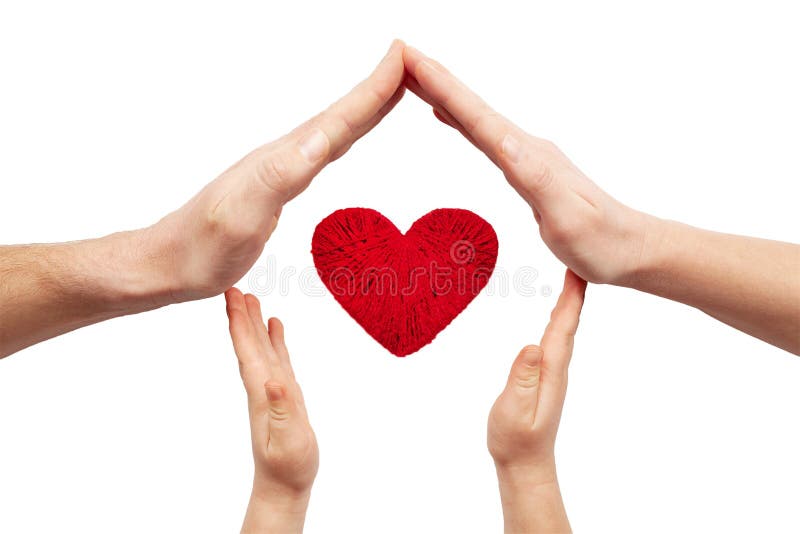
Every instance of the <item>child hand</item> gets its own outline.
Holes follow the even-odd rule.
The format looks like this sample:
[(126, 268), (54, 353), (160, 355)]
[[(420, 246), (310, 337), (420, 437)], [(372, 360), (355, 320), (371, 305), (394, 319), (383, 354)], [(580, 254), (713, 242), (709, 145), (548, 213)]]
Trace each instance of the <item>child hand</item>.
[(253, 489), (242, 532), (301, 532), (313, 482), (318, 469), (319, 453), (316, 439), (309, 422), (302, 393), (294, 377), (285, 343), (282, 323), (276, 318), (269, 319), (268, 327), (264, 324), (258, 299), (252, 295), (243, 295), (238, 289), (232, 288), (225, 293), (230, 332), (239, 364), (241, 376), (247, 393), (255, 469)]
[(492, 407), (488, 423), (488, 448), (496, 464), (507, 532), (568, 532), (570, 528), (561, 498), (555, 471), (554, 445), (566, 392), (568, 366), (572, 355), (573, 343), (585, 294), (586, 282), (568, 270), (565, 277), (564, 287), (539, 346), (530, 345), (522, 349), (514, 362), (505, 388)]

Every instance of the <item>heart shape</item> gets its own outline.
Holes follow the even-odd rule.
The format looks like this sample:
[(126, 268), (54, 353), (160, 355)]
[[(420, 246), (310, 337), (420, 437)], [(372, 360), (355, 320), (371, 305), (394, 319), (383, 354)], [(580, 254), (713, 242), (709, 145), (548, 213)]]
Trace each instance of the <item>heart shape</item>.
[(436, 209), (417, 220), (404, 235), (391, 221), (375, 210), (363, 208), (349, 208), (335, 211), (317, 224), (312, 241), (312, 253), (317, 270), (324, 284), (342, 306), (369, 334), (394, 355), (403, 356), (413, 353), (432, 341), (474, 298), (485, 286), (495, 266), (498, 250), (497, 236), (490, 224), (474, 213), (461, 209)]

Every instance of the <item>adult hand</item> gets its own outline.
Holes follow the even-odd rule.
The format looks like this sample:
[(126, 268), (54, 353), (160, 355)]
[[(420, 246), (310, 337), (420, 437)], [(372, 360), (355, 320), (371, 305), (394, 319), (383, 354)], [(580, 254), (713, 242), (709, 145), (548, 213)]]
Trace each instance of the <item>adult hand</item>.
[[(432, 106), (437, 117), (456, 129), (485, 154), (503, 171), (508, 181), (531, 206), (542, 238), (554, 254), (580, 277), (590, 282), (626, 286), (690, 305), (731, 326), (795, 354), (800, 354), (800, 275), (800, 245), (713, 232), (654, 217), (629, 208), (608, 195), (588, 178), (551, 142), (531, 136), (497, 113), (439, 64), (411, 47), (406, 47), (403, 53), (407, 72), (406, 85)], [(744, 261), (756, 257), (761, 261)]]
[(61, 244), (0, 247), (0, 358), (40, 341), (113, 317), (146, 311), (177, 302), (213, 296), (231, 287), (256, 261), (277, 224), (283, 205), (304, 190), (323, 167), (344, 154), (354, 142), (377, 125), (404, 94), (403, 42), (395, 41), (372, 75), (323, 112), (280, 139), (256, 149), (201, 190), (187, 204), (148, 228), (118, 233), (96, 239)]
[(488, 423), (488, 447), (496, 465), (507, 532), (568, 532), (569, 527), (556, 476), (554, 447), (567, 387), (567, 373), (587, 283), (568, 269), (565, 278), (564, 287), (539, 346), (532, 345), (524, 347), (514, 362), (505, 388), (492, 407)]
[(258, 299), (252, 295), (244, 295), (234, 287), (226, 292), (227, 311), (230, 333), (239, 364), (240, 373), (247, 393), (255, 469), (253, 489), (242, 532), (301, 532), (313, 482), (318, 469), (319, 453), (316, 439), (309, 422), (302, 393), (295, 379), (285, 342), (283, 324), (276, 318), (269, 319), (268, 328), (264, 323)]
[(384, 58), (371, 75), (348, 94), (323, 112), (280, 139), (256, 149), (212, 182), (180, 209), (166, 217), (149, 230), (154, 240), (167, 243), (170, 250), (168, 270), (173, 280), (171, 285), (174, 299), (179, 301), (213, 296), (229, 288), (244, 275), (261, 254), (266, 241), (276, 227), (283, 205), (303, 191), (324, 167), (344, 154), (352, 144), (378, 124), (402, 97), (404, 69), (402, 58), (403, 43), (395, 40)]
[(648, 226), (648, 217), (623, 205), (604, 192), (580, 171), (553, 143), (530, 135), (496, 112), (441, 65), (412, 47), (406, 47), (403, 54), (407, 71), (406, 86), (432, 106), (437, 117), (460, 132), (495, 163), (504, 173), (508, 181), (531, 206), (543, 239), (554, 254), (583, 279), (597, 283), (618, 283), (636, 271)]

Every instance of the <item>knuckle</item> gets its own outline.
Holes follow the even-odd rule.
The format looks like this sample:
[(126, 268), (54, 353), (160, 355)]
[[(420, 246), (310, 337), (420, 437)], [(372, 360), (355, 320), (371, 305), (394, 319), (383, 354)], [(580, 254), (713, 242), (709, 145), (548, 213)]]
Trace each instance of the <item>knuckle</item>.
[(217, 241), (221, 240), (225, 240), (237, 243), (246, 241), (252, 236), (252, 229), (243, 224), (239, 218), (231, 215), (226, 209), (218, 207), (208, 212), (205, 222), (205, 233), (212, 239)]
[(342, 114), (337, 114), (336, 116), (341, 125), (342, 130), (344, 131), (349, 138), (354, 138), (358, 136), (357, 129), (355, 125), (346, 115)]
[(543, 158), (538, 157), (528, 166), (525, 180), (526, 184), (531, 188), (537, 191), (542, 191), (552, 186), (555, 181), (555, 175), (550, 164)]
[(578, 240), (585, 231), (585, 225), (580, 221), (573, 219), (563, 219), (557, 220), (549, 232), (551, 240), (557, 244), (566, 244), (573, 243)]
[(556, 365), (552, 365), (545, 370), (547, 374), (547, 380), (548, 384), (553, 386), (556, 390), (565, 390), (568, 382), (568, 364), (561, 363)]
[(555, 155), (560, 154), (560, 150), (554, 142), (550, 140), (546, 139), (538, 139), (538, 138), (534, 140), (538, 145), (540, 150), (545, 153), (549, 155)]
[(377, 105), (382, 105), (390, 99), (394, 93), (395, 89), (391, 87), (391, 85), (385, 81), (380, 82), (372, 85), (371, 88), (371, 93), (376, 101)]
[(256, 175), (261, 183), (268, 188), (276, 192), (283, 197), (288, 197), (291, 191), (292, 185), (290, 167), (281, 152), (277, 150), (260, 159), (256, 171)]
[(476, 137), (480, 137), (487, 130), (491, 129), (492, 124), (496, 122), (499, 116), (499, 113), (489, 110), (485, 110), (478, 114), (476, 118), (466, 125), (467, 132)]
[(278, 406), (270, 406), (270, 420), (276, 422), (281, 423), (285, 423), (290, 420), (290, 415), (288, 411), (284, 407)]
[(527, 390), (536, 389), (539, 384), (540, 374), (538, 366), (534, 368), (529, 367), (526, 371), (518, 373), (515, 377), (515, 383), (519, 388)]

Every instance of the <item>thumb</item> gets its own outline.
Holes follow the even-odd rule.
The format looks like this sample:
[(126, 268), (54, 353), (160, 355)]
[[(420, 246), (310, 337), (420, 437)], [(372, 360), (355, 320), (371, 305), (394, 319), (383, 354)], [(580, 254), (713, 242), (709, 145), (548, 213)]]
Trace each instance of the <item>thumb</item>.
[(543, 357), (543, 351), (541, 347), (534, 345), (528, 345), (522, 349), (512, 365), (506, 387), (501, 396), (506, 402), (515, 406), (515, 411), (523, 415), (528, 422), (532, 422), (535, 416), (539, 395), (541, 368), (541, 364)]
[(268, 404), (268, 415), (270, 440), (276, 439), (280, 442), (282, 436), (286, 434), (293, 424), (296, 416), (295, 404), (289, 396), (287, 388), (281, 383), (275, 380), (268, 380), (264, 385), (266, 392)]
[(258, 177), (270, 193), (277, 193), (283, 204), (301, 193), (324, 166), (342, 155), (359, 139), (379, 123), (393, 108), (404, 94), (402, 83), (405, 70), (402, 55), (405, 44), (399, 41), (394, 41), (383, 59), (368, 78), (363, 81), (324, 111), (291, 132), (281, 140), (256, 150), (253, 155)]

